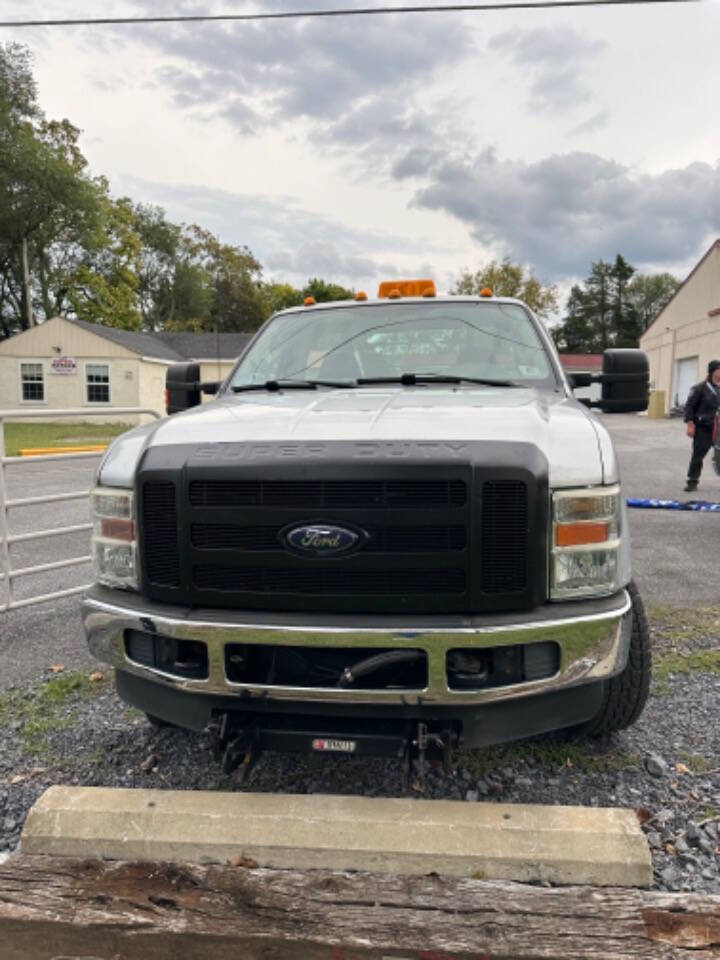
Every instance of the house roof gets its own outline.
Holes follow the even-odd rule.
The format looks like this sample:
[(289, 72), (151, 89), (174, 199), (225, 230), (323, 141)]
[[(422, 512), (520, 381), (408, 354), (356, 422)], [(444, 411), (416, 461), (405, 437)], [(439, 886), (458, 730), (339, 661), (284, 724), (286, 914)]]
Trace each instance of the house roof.
[(185, 359), (213, 359), (234, 360), (244, 349), (253, 334), (240, 332), (224, 333), (163, 332), (152, 335), (168, 346)]
[(184, 358), (169, 346), (161, 342), (154, 334), (122, 329), (99, 324), (95, 324), (71, 318), (65, 318), (72, 324), (86, 331), (122, 346), (138, 355), (160, 359), (180, 361)]
[(696, 272), (713, 251), (720, 248), (720, 237), (714, 241), (706, 252), (701, 258), (662, 309), (654, 319), (648, 326), (640, 338), (642, 340), (657, 322), (673, 301), (684, 288)]
[(155, 333), (127, 330), (70, 318), (66, 318), (70, 323), (98, 336), (115, 343), (141, 356), (164, 360), (177, 361), (205, 359), (234, 360), (242, 351), (250, 340), (252, 333), (225, 333), (159, 332)]

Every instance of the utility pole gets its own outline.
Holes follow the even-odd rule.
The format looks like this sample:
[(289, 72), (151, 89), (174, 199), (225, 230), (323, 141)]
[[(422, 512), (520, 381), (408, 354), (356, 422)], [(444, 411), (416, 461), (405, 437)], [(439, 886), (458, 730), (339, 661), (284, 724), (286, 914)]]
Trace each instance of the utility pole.
[(28, 329), (33, 328), (34, 324), (30, 283), (28, 261), (27, 238), (23, 236), (22, 249), (22, 258), (23, 280), (27, 317), (27, 323)]

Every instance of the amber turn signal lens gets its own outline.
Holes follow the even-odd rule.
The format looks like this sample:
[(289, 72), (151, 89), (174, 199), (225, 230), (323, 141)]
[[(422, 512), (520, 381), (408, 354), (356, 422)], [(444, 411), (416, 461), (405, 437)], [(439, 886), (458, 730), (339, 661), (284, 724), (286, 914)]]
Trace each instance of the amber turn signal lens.
[(561, 547), (567, 547), (606, 542), (610, 537), (610, 524), (606, 522), (561, 524), (556, 527), (556, 546)]
[(100, 519), (100, 536), (110, 539), (131, 542), (135, 541), (135, 526), (134, 521), (130, 519), (112, 518), (104, 517)]

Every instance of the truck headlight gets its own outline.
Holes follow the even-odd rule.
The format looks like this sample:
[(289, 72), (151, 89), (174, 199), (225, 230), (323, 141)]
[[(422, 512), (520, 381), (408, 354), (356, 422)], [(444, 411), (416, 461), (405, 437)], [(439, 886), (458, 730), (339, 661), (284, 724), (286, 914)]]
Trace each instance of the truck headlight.
[(138, 588), (137, 563), (137, 549), (133, 491), (99, 487), (91, 492), (91, 504), (93, 527), (91, 550), (95, 578), (99, 583), (118, 588)]
[(609, 487), (558, 491), (553, 494), (553, 520), (552, 529), (550, 598), (554, 599), (606, 595), (613, 593), (618, 589), (621, 512), (620, 488), (616, 485)]

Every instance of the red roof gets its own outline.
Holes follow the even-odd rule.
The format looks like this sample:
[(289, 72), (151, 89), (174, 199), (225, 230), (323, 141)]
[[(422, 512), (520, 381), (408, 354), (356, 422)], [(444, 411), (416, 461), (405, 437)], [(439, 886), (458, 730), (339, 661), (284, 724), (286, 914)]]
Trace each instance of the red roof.
[(598, 370), (602, 369), (603, 361), (603, 354), (561, 354), (560, 358), (563, 368), (567, 370), (572, 369), (576, 371), (583, 371)]

